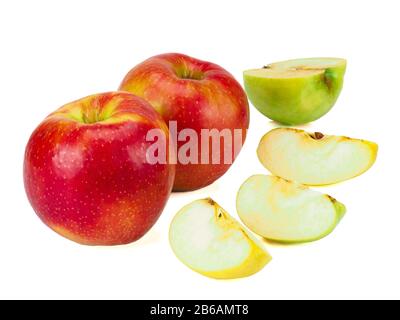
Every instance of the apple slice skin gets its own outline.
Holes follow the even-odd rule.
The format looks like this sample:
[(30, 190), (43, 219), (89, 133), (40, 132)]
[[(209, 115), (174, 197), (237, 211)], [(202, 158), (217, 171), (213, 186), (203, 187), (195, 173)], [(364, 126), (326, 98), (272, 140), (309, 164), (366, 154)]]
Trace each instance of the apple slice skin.
[[(239, 216), (244, 224), (252, 231), (268, 240), (275, 242), (290, 244), (311, 242), (319, 240), (329, 235), (334, 230), (345, 214), (346, 210), (345, 206), (330, 196), (314, 191), (303, 185), (274, 176), (260, 175), (254, 175), (247, 179), (240, 188), (237, 195), (237, 209)], [(313, 234), (308, 234), (312, 224), (316, 224), (317, 218), (320, 220), (318, 226), (324, 225), (322, 232), (310, 232)], [(307, 212), (315, 209), (318, 205), (321, 209), (315, 212), (318, 215), (309, 216)], [(297, 229), (302, 229), (299, 231), (295, 231), (292, 236), (288, 236), (288, 230), (292, 231)], [(307, 216), (302, 218), (299, 216), (305, 212)], [(282, 197), (288, 198), (282, 202)], [(310, 202), (305, 204), (305, 200)], [(277, 204), (281, 200), (281, 205)], [(290, 206), (290, 202), (295, 204)], [(328, 222), (322, 223), (328, 219)]]
[[(304, 124), (315, 120), (326, 114), (334, 105), (339, 96), (343, 86), (343, 81), (346, 68), (346, 60), (342, 59), (337, 59), (337, 65), (332, 65), (320, 70), (316, 69), (312, 72), (312, 67), (300, 69), (308, 72), (301, 72), (299, 76), (292, 75), (288, 77), (264, 77), (255, 75), (253, 70), (248, 70), (244, 72), (244, 82), (245, 90), (251, 102), (262, 114), (275, 121), (288, 125)], [(300, 67), (301, 62), (312, 64), (313, 60), (319, 61), (330, 58), (309, 58), (282, 62), (269, 65), (265, 68), (271, 68), (278, 69), (281, 64), (287, 67)]]
[(310, 133), (303, 130), (291, 128), (276, 128), (265, 134), (260, 141), (257, 151), (258, 157), (263, 166), (275, 175), (307, 185), (316, 186), (328, 185), (344, 181), (359, 176), (368, 170), (375, 163), (379, 146), (375, 143), (367, 140), (355, 139), (343, 136), (324, 135), (320, 133)]
[[(246, 230), (212, 199), (208, 198), (195, 201), (183, 207), (175, 216), (170, 227), (169, 238), (171, 247), (178, 259), (188, 267), (194, 271), (208, 277), (216, 279), (230, 279), (246, 277), (254, 274), (261, 270), (272, 258), (257, 239)], [(229, 266), (225, 268), (220, 268), (215, 265), (207, 270), (201, 269), (198, 262), (209, 258), (204, 252), (196, 252), (196, 245), (202, 247), (212, 255), (217, 251), (218, 245), (222, 241), (233, 241), (232, 243), (237, 249), (239, 242), (246, 243), (245, 251), (240, 253), (243, 258), (242, 264), (235, 266)], [(211, 236), (206, 234), (202, 234), (196, 233), (203, 223), (210, 223), (215, 226), (216, 235)], [(190, 220), (197, 215), (201, 215), (201, 223), (195, 224)], [(211, 258), (215, 261), (224, 261), (223, 255), (216, 255)], [(188, 241), (187, 237), (193, 234), (195, 234), (195, 244)], [(225, 254), (228, 259), (238, 252), (226, 252)], [(189, 252), (191, 253), (191, 257), (183, 257)], [(179, 245), (184, 242), (184, 249)], [(192, 230), (187, 230), (190, 228), (195, 228)]]
[(273, 259), (267, 254), (265, 254), (265, 251), (259, 247), (255, 246), (251, 247), (252, 252), (248, 255), (254, 257), (245, 261), (242, 266), (219, 271), (201, 272), (200, 273), (206, 276), (211, 278), (224, 280), (247, 277), (257, 273), (266, 265)]

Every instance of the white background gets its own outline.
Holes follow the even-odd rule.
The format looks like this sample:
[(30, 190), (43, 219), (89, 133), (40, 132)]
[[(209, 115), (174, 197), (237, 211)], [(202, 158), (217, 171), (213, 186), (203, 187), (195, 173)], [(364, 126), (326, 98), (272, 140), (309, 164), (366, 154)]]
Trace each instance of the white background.
[[(215, 299), (336, 298), (400, 298), (399, 134), (397, 129), (400, 112), (399, 32), (400, 26), (398, 1), (180, 1), (41, 1), (14, 1), (0, 1), (0, 113), (1, 117), (0, 198), (0, 298), (167, 298), (176, 299), (199, 298)], [(346, 204), (348, 212), (334, 233), (321, 241), (305, 245), (287, 246), (266, 244), (274, 260), (255, 276), (239, 280), (221, 281), (209, 279), (193, 272), (176, 259), (169, 247), (167, 236), (169, 224), (176, 211), (189, 201), (210, 196), (236, 217), (235, 198), (238, 187), (251, 174), (266, 172), (256, 158), (255, 150), (261, 136), (275, 125), (251, 107), (251, 126), (247, 141), (237, 161), (226, 175), (209, 187), (195, 192), (173, 195), (157, 224), (140, 240), (130, 245), (119, 247), (88, 247), (78, 245), (59, 236), (42, 224), (29, 205), (23, 188), (22, 169), (24, 148), (31, 132), (47, 114), (67, 102), (93, 93), (114, 90), (129, 69), (146, 58), (165, 52), (180, 52), (217, 63), (229, 70), (242, 83), (242, 70), (285, 59), (318, 56), (335, 56), (348, 58), (348, 68), (343, 91), (334, 109), (323, 118), (305, 127), (310, 130), (378, 141), (380, 148), (377, 162), (371, 170), (358, 178), (333, 186), (320, 189)]]

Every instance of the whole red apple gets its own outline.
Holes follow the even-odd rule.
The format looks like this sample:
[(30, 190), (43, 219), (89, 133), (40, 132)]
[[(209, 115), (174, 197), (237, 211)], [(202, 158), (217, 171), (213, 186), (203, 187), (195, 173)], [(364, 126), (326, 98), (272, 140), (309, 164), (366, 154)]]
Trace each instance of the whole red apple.
[(146, 160), (146, 151), (152, 143), (145, 140), (149, 130), (158, 129), (169, 139), (168, 128), (162, 119), (146, 101), (129, 93), (105, 93), (87, 97), (64, 106), (48, 116), (36, 129), (31, 136), (26, 148), (24, 164), (24, 177), (25, 187), (29, 200), (35, 211), (45, 224), (61, 235), (78, 243), (90, 245), (114, 245), (130, 243), (142, 237), (154, 224), (163, 210), (172, 188), (175, 171), (174, 164), (149, 164)]
[[(249, 114), (248, 101), (245, 93), (241, 86), (228, 71), (215, 64), (199, 60), (182, 54), (170, 53), (152, 57), (133, 68), (126, 76), (120, 86), (120, 90), (128, 91), (145, 99), (161, 114), (167, 124), (171, 121), (176, 121), (178, 134), (185, 129), (192, 129), (197, 133), (199, 142), (202, 129), (217, 130), (234, 136), (236, 132), (241, 131), (240, 143), (244, 143), (249, 121)], [(224, 174), (229, 168), (239, 151), (232, 148), (229, 160), (225, 155), (227, 145), (225, 139), (221, 139), (220, 147), (212, 148), (212, 141), (206, 146), (199, 147), (195, 154), (190, 157), (193, 161), (182, 163), (179, 151), (188, 141), (178, 135), (177, 143), (178, 161), (173, 191), (184, 191), (197, 189), (209, 185)], [(211, 161), (216, 152), (225, 157), (220, 156), (218, 161)], [(209, 156), (209, 161), (203, 161), (205, 156), (205, 151)], [(184, 150), (193, 151), (192, 147)]]

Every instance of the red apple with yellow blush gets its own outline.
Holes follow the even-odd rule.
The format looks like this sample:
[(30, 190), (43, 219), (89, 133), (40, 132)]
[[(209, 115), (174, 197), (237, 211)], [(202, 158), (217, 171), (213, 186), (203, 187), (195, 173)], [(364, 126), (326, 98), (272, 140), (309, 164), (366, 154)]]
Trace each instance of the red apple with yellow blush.
[[(232, 138), (237, 136), (234, 131), (241, 132), (241, 143), (244, 142), (249, 122), (249, 114), (248, 101), (245, 93), (241, 86), (230, 73), (218, 65), (208, 62), (199, 60), (182, 54), (170, 53), (152, 57), (136, 66), (126, 76), (120, 86), (120, 90), (127, 91), (144, 98), (157, 110), (166, 122), (175, 121), (178, 134), (185, 129), (190, 129), (197, 133), (200, 139), (202, 129), (216, 130), (220, 132), (228, 133)], [(185, 191), (198, 189), (207, 186), (223, 175), (229, 168), (238, 153), (237, 149), (231, 148), (230, 160), (225, 159), (226, 145), (222, 137), (219, 147), (214, 148), (211, 139), (208, 147), (200, 144), (195, 157), (195, 161), (188, 163), (182, 163), (178, 155), (178, 160), (174, 185), (174, 191)], [(177, 153), (186, 144), (187, 140), (177, 138)], [(221, 155), (218, 161), (211, 161), (217, 151)], [(205, 151), (209, 156), (209, 161), (204, 161)]]
[[(47, 117), (36, 129), (31, 136), (26, 148), (24, 164), (24, 177), (25, 187), (29, 200), (35, 211), (45, 224), (64, 237), (79, 243), (89, 245), (116, 245), (130, 243), (142, 237), (155, 223), (163, 210), (172, 189), (175, 172), (175, 165), (167, 163), (150, 164), (146, 159), (146, 151), (152, 143), (146, 139), (149, 130), (156, 129), (162, 132), (168, 142), (169, 132), (164, 121), (145, 100), (128, 93), (111, 92), (102, 94), (93, 95), (65, 105)], [(168, 159), (170, 155), (166, 149)]]

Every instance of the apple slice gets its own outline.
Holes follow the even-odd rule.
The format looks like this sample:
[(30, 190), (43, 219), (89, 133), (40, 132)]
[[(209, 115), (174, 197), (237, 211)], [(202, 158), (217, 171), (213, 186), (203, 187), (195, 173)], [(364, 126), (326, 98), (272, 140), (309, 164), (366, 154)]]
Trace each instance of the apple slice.
[(244, 277), (251, 275), (259, 271), (272, 259), (259, 241), (249, 233), (233, 218), (213, 200), (209, 198), (195, 201), (185, 206), (177, 213), (172, 222), (170, 228), (169, 236), (172, 249), (178, 258), (191, 269), (199, 273), (212, 278), (223, 279), (228, 279)]
[(240, 188), (237, 195), (237, 210), (241, 219), (248, 228), (257, 234), (263, 237), (274, 241), (291, 243), (315, 241), (324, 237), (332, 232), (345, 213), (345, 206), (329, 196), (310, 189), (303, 185), (285, 180), (279, 177), (263, 175), (254, 175), (245, 181)]
[(271, 119), (286, 124), (303, 124), (318, 119), (329, 111), (335, 103), (341, 91), (343, 84), (343, 80), (346, 68), (346, 60), (338, 58), (309, 58), (303, 59), (290, 60), (271, 64), (259, 69), (255, 69), (244, 71), (244, 85), (249, 98), (253, 105), (262, 113)]
[(289, 180), (293, 180), (306, 185), (325, 185), (340, 182), (357, 176), (368, 170), (374, 163), (376, 159), (378, 147), (376, 143), (365, 140), (355, 139), (342, 136), (325, 135), (319, 132), (313, 133), (309, 133), (302, 130), (290, 128), (278, 128), (270, 131), (264, 135), (259, 144), (257, 152), (259, 160), (273, 174)]

